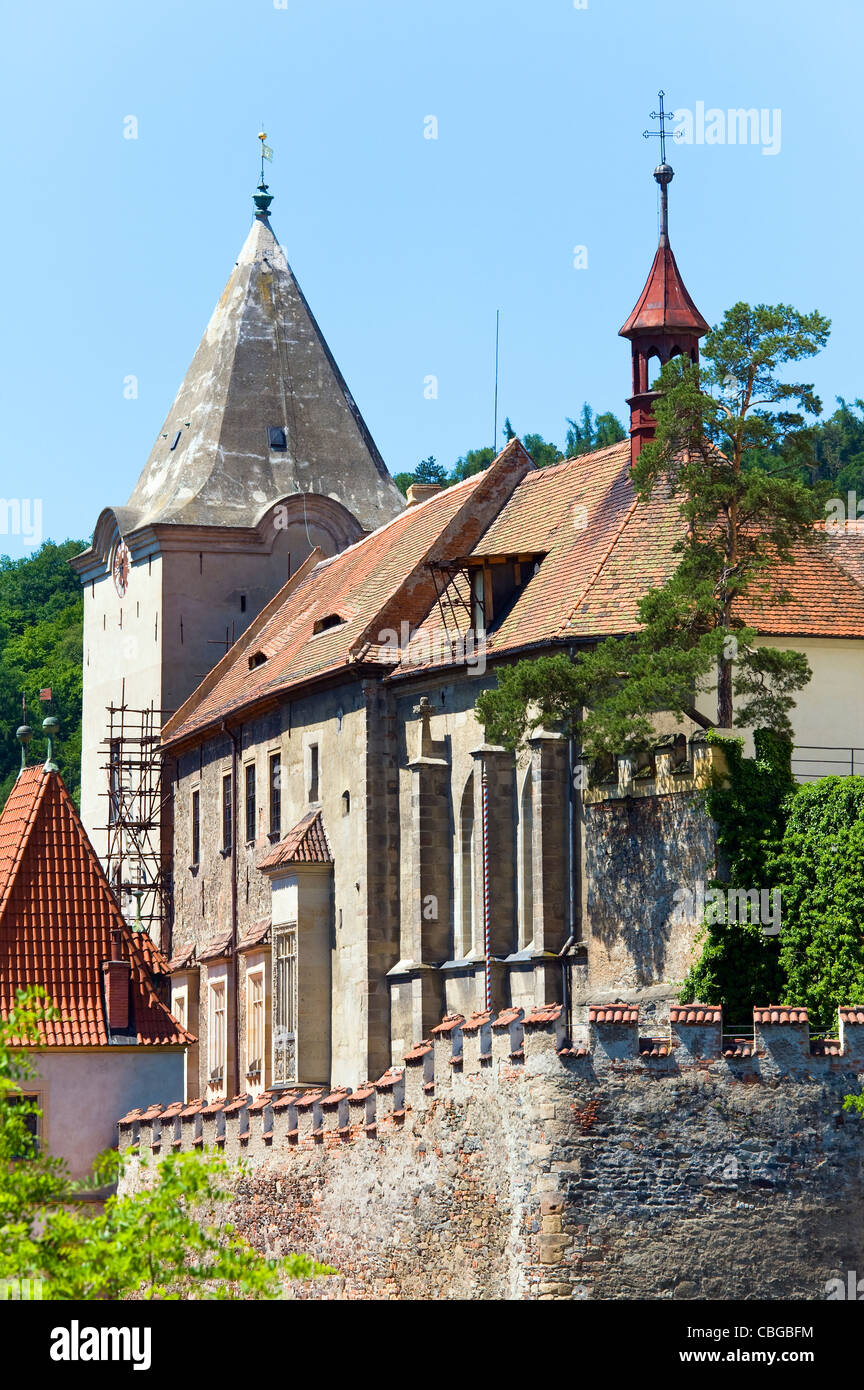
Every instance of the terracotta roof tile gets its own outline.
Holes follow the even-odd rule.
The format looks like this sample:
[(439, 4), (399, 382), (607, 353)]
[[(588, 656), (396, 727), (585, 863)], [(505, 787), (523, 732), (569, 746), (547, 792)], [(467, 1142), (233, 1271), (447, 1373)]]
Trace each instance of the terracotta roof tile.
[(198, 958), (202, 962), (221, 959), (231, 954), (233, 930), (229, 929), (219, 934), (203, 945), (198, 954)]
[(851, 1006), (841, 1006), (838, 1011), (841, 1019), (845, 1025), (860, 1025), (864, 1024), (864, 1005), (855, 1005)]
[(707, 1006), (696, 1003), (684, 1005), (674, 1005), (670, 1007), (670, 1022), (674, 1025), (700, 1025), (704, 1026), (722, 1024), (722, 1006)]
[(616, 1003), (608, 1005), (589, 1006), (589, 1022), (596, 1025), (634, 1025), (639, 1023), (639, 1011), (637, 1005)]
[(100, 1046), (111, 1042), (103, 1002), (102, 963), (113, 956), (111, 931), (120, 931), (121, 948), (131, 967), (132, 1026), (139, 1045), (180, 1045), (195, 1040), (173, 1017), (155, 993), (153, 973), (163, 973), (167, 962), (145, 933), (131, 930), (123, 919), (99, 861), (59, 774), (37, 765), (22, 770), (0, 815), (0, 1013), (7, 1014), (19, 989), (28, 985), (44, 987), (59, 1012), (58, 1020), (40, 1025), (40, 1043), (49, 1046)]
[(761, 1025), (803, 1025), (808, 1023), (808, 1010), (804, 1008), (778, 1005), (771, 1005), (761, 1008), (753, 1008), (754, 1024)]
[(461, 1027), (465, 1020), (463, 1015), (456, 1013), (447, 1015), (443, 1018), (442, 1022), (431, 1029), (431, 1034), (435, 1035), (447, 1033)]
[(314, 810), (307, 813), (288, 833), (258, 864), (260, 870), (272, 869), (282, 865), (296, 863), (333, 863), (333, 858), (320, 810)]
[(250, 928), (248, 932), (240, 938), (238, 945), (238, 952), (247, 951), (268, 943), (270, 939), (271, 920), (269, 917), (263, 919)]

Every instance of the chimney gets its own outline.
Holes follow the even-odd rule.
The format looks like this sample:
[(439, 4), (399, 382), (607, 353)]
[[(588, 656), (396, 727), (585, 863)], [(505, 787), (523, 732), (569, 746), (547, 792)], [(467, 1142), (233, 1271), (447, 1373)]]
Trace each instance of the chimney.
[(121, 953), (121, 932), (117, 927), (111, 931), (112, 955), (110, 960), (103, 962), (103, 971), (108, 1029), (112, 1032), (127, 1032), (130, 1024), (129, 991), (131, 968), (129, 962), (123, 959)]
[(409, 487), (407, 493), (407, 501), (409, 507), (421, 503), (442, 490), (441, 484), (430, 484), (412, 483)]

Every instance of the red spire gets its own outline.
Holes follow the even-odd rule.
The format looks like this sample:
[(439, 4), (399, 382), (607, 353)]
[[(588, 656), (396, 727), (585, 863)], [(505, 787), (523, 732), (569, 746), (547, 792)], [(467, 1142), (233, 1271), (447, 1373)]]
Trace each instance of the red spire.
[(661, 230), (658, 246), (646, 284), (632, 312), (618, 333), (631, 340), (633, 393), (628, 400), (631, 410), (631, 463), (635, 464), (643, 443), (653, 438), (655, 430), (653, 406), (658, 394), (649, 384), (649, 363), (654, 357), (661, 367), (674, 356), (682, 355), (698, 366), (700, 337), (709, 331), (709, 325), (697, 309), (684, 284), (668, 239), (667, 187), (674, 174), (669, 164), (661, 163), (653, 174), (661, 188)]

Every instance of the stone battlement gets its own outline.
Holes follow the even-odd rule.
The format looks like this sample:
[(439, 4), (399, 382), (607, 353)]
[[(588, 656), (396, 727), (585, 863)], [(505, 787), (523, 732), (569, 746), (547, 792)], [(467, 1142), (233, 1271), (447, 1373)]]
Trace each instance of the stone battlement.
[(196, 1100), (132, 1111), (118, 1121), (121, 1149), (132, 1145), (166, 1153), (215, 1146), (242, 1153), (247, 1146), (331, 1147), (402, 1124), (407, 1111), (421, 1112), (448, 1095), (458, 1098), (461, 1081), (479, 1073), (532, 1073), (556, 1067), (572, 1069), (580, 1079), (601, 1079), (608, 1073), (671, 1075), (708, 1067), (717, 1080), (777, 1081), (785, 1077), (820, 1079), (836, 1073), (854, 1077), (864, 1069), (864, 1005), (839, 1008), (837, 1037), (811, 1039), (807, 1009), (794, 1006), (765, 1006), (753, 1010), (753, 1030), (742, 1035), (724, 1033), (722, 1007), (697, 1004), (672, 1005), (666, 1036), (641, 1036), (638, 1007), (630, 1002), (590, 1006), (584, 1036), (568, 1037), (562, 1006), (555, 1004), (529, 1011), (511, 1007), (498, 1013), (450, 1014), (405, 1056), (403, 1067), (389, 1069), (378, 1079), (354, 1089), (287, 1089), (211, 1102)]

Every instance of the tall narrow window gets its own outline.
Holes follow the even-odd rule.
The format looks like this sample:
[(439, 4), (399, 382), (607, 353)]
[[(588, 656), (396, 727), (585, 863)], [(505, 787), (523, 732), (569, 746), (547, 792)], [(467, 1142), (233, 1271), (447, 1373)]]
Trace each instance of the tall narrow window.
[(223, 776), (222, 787), (222, 844), (224, 852), (230, 851), (233, 845), (233, 802), (232, 779), (231, 773)]
[(110, 741), (109, 752), (109, 825), (115, 825), (119, 818), (122, 782), (121, 761), (121, 742), (118, 738)]
[(485, 632), (486, 627), (485, 610), (485, 584), (483, 568), (473, 570), (471, 577), (472, 603), (472, 627), (477, 634)]
[(226, 1003), (225, 980), (211, 982), (209, 991), (208, 1030), (208, 1059), (209, 1083), (220, 1087), (224, 1079), (226, 1066)]
[(281, 834), (281, 754), (277, 753), (270, 756), (269, 761), (269, 835), (278, 838)]
[(246, 842), (254, 842), (256, 834), (256, 770), (254, 764), (248, 764), (245, 769), (245, 816)]
[(273, 1079), (275, 1083), (295, 1080), (296, 1073), (296, 928), (292, 926), (288, 929), (274, 930), (273, 949), (274, 955), (274, 975), (273, 980), (274, 1000)]
[(200, 790), (193, 790), (191, 800), (191, 865), (198, 866), (200, 859)]
[(474, 940), (474, 875), (473, 871), (475, 848), (474, 807), (474, 777), (473, 772), (464, 789), (460, 811), (460, 853), (459, 876), (460, 888), (459, 939), (454, 944), (455, 957), (464, 957), (472, 948)]
[(520, 949), (530, 945), (533, 938), (533, 773), (530, 768), (525, 779), (521, 796), (519, 826), (520, 850), (520, 934), (519, 945)]
[(319, 746), (316, 744), (311, 744), (309, 751), (309, 787), (308, 800), (312, 803), (318, 802), (319, 798)]
[(263, 1068), (264, 1040), (264, 972), (263, 967), (247, 974), (247, 1075), (260, 1075)]

